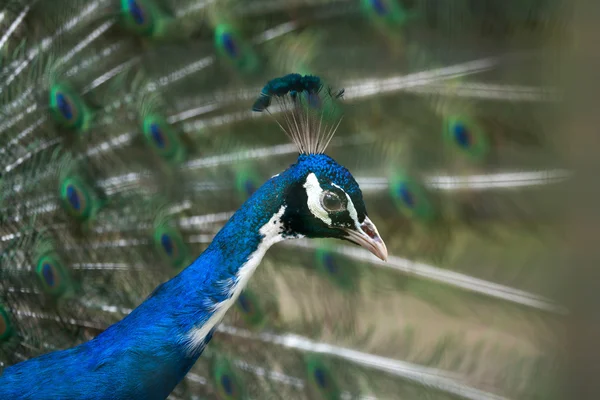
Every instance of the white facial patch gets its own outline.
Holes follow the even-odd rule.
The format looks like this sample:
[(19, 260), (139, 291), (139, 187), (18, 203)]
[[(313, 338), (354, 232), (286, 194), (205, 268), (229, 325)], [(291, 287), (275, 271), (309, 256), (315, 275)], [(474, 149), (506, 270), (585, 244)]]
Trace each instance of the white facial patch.
[(329, 226), (333, 223), (327, 212), (321, 205), (321, 196), (324, 191), (321, 187), (319, 181), (314, 173), (310, 173), (307, 177), (305, 184), (302, 186), (305, 188), (307, 195), (307, 204), (310, 211), (314, 216), (322, 221)]
[(334, 183), (331, 184), (336, 187), (342, 191), (346, 196), (348, 201), (347, 208), (348, 211), (350, 216), (355, 223), (355, 225), (359, 230), (360, 228), (360, 224), (358, 220), (358, 217), (356, 209), (349, 195), (340, 187)]

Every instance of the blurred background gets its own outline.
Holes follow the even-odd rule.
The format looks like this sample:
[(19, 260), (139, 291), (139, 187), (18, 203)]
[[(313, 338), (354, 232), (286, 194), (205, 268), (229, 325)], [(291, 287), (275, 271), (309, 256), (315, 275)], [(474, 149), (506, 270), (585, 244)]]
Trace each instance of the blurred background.
[(2, 0), (0, 8), (0, 368), (90, 339), (134, 309), (157, 285), (178, 273), (199, 255), (231, 215), (262, 183), (294, 162), (298, 153), (277, 124), (278, 115), (250, 111), (267, 80), (293, 72), (318, 75), (334, 88), (345, 88), (341, 123), (327, 153), (351, 171), (361, 187), (370, 216), (387, 245), (391, 257), (384, 263), (362, 249), (339, 241), (290, 241), (273, 247), (194, 368), (172, 394), (171, 399), (600, 399), (596, 377), (600, 272), (598, 268), (597, 89), (598, 2), (545, 0), (87, 0)]

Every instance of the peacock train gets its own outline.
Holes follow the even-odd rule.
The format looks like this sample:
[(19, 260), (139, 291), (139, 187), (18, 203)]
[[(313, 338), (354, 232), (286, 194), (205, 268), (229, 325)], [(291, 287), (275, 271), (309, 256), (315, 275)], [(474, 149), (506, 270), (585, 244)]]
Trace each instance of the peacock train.
[(557, 55), (567, 35), (564, 3), (553, 0), (494, 1), (363, 0), (0, 0), (0, 399), (443, 399), (558, 399), (562, 334), (567, 307), (555, 296), (561, 238), (561, 194), (570, 179), (557, 131), (561, 101), (554, 84), (558, 82)]

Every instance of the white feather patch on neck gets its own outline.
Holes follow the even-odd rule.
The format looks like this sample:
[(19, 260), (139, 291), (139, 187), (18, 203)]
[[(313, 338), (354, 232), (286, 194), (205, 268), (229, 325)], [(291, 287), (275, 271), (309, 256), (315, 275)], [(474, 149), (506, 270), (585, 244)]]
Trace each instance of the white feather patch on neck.
[(233, 305), (243, 290), (267, 251), (272, 245), (285, 239), (281, 234), (282, 230), (282, 223), (281, 219), (285, 211), (286, 206), (282, 206), (279, 210), (266, 224), (261, 227), (259, 231), (263, 238), (255, 251), (249, 256), (247, 261), (239, 268), (231, 286), (229, 288), (228, 298), (220, 303), (215, 304), (213, 313), (209, 319), (202, 325), (191, 329), (186, 338), (187, 348), (190, 353), (194, 352), (204, 345), (205, 339), (208, 334), (216, 325), (220, 323), (226, 313)]
[(318, 179), (314, 173), (310, 173), (307, 177), (305, 184), (302, 186), (305, 188), (307, 195), (307, 205), (310, 211), (314, 216), (322, 221), (329, 226), (333, 223), (327, 212), (321, 205), (321, 197), (323, 190), (320, 185)]

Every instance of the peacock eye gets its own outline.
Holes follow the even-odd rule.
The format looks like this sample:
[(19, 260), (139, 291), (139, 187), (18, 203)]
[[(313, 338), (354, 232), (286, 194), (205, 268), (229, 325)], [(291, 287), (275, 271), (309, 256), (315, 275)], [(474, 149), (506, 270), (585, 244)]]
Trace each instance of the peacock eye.
[(329, 191), (324, 191), (321, 198), (321, 203), (324, 208), (328, 211), (335, 212), (342, 211), (343, 207), (343, 203), (338, 195), (334, 193)]

